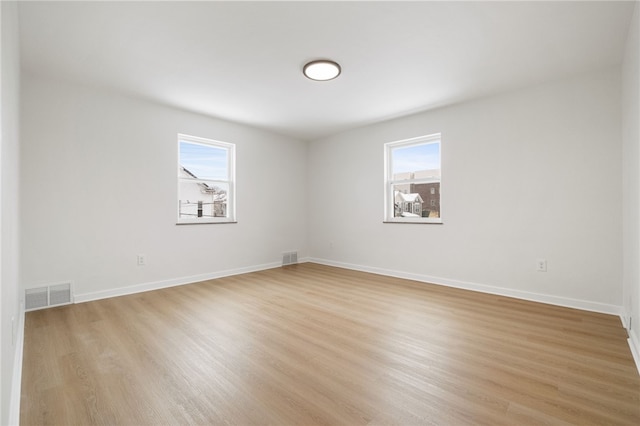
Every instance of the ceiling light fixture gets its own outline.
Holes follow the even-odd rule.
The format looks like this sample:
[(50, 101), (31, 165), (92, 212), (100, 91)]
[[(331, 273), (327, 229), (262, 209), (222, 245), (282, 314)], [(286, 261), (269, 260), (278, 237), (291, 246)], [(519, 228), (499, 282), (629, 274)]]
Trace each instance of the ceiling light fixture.
[(315, 60), (306, 64), (303, 69), (303, 72), (306, 77), (312, 80), (319, 81), (325, 81), (334, 79), (339, 76), (341, 72), (341, 68), (339, 64), (333, 61), (327, 60)]

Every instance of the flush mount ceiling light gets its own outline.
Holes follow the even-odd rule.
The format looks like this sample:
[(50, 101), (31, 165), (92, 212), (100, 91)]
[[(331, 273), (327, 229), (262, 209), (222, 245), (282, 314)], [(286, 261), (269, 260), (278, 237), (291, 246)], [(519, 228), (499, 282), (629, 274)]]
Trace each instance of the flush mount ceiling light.
[(303, 72), (306, 77), (312, 80), (321, 81), (325, 81), (334, 79), (340, 75), (341, 71), (340, 65), (333, 61), (327, 60), (315, 60), (306, 64), (303, 69)]

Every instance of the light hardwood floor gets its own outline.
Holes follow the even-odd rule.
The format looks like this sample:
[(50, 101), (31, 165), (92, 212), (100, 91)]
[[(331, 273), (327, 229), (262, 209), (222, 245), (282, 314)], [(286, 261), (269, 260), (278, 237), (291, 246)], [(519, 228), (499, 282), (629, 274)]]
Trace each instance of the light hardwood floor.
[(418, 424), (461, 425), (589, 424), (640, 425), (640, 382), (620, 320), (616, 317), (402, 280), (308, 263), (145, 293), (27, 313), (26, 318), (21, 411), (21, 424), (104, 425), (183, 424), (361, 425)]

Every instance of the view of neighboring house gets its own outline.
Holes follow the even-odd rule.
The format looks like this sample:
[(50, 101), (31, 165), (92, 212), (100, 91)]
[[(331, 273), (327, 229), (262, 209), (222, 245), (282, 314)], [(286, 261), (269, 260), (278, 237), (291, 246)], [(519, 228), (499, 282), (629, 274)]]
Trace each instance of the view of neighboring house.
[(395, 210), (394, 217), (408, 217), (415, 216), (419, 217), (422, 216), (423, 208), (423, 200), (419, 194), (415, 193), (405, 193), (398, 191), (394, 191), (394, 206)]
[(440, 182), (436, 182), (432, 183), (411, 184), (409, 192), (419, 194), (423, 200), (423, 217), (440, 217)]
[(204, 182), (190, 181), (187, 179), (199, 179), (194, 174), (184, 167), (180, 166), (180, 178), (187, 178), (180, 181), (179, 217), (225, 217), (227, 206), (227, 192), (216, 186), (211, 186)]
[[(425, 217), (437, 218), (440, 217), (440, 169), (424, 170), (413, 172), (398, 173), (394, 175), (394, 180), (432, 180), (432, 182), (410, 183), (395, 185), (394, 199), (395, 205), (395, 216), (411, 216), (415, 215)], [(416, 210), (418, 203), (420, 204), (419, 210)]]

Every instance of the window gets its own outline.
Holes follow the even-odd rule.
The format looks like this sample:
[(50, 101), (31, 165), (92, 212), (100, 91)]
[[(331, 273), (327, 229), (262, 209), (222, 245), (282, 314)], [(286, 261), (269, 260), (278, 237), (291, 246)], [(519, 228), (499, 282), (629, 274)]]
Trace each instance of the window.
[(442, 223), (440, 199), (441, 189), (441, 134), (434, 134), (385, 144), (385, 222), (418, 223)]
[(235, 145), (228, 143), (179, 134), (178, 143), (178, 224), (235, 222)]

